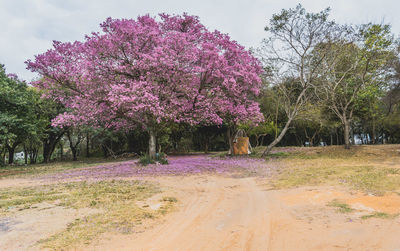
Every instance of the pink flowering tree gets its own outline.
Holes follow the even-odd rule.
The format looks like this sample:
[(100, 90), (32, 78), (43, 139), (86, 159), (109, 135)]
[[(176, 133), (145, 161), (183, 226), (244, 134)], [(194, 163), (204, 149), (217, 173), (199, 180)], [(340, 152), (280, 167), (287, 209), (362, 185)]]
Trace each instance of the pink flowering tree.
[(36, 87), (45, 90), (46, 95), (64, 104), (68, 112), (59, 115), (52, 123), (58, 126), (68, 126), (87, 125), (121, 129), (130, 129), (134, 127), (140, 127), (149, 133), (149, 156), (154, 158), (156, 150), (156, 133), (162, 122), (188, 123), (192, 125), (201, 124), (225, 124), (233, 128), (239, 123), (251, 121), (257, 123), (263, 119), (254, 97), (258, 95), (261, 82), (259, 76), (262, 70), (258, 61), (245, 48), (218, 31), (208, 31), (199, 21), (197, 17), (188, 15), (172, 16), (161, 14), (159, 21), (149, 16), (141, 16), (136, 19), (108, 19), (101, 24), (102, 32), (94, 33), (86, 37), (85, 41), (69, 43), (54, 42), (52, 49), (26, 62), (28, 69), (41, 75), (41, 80), (34, 83)]

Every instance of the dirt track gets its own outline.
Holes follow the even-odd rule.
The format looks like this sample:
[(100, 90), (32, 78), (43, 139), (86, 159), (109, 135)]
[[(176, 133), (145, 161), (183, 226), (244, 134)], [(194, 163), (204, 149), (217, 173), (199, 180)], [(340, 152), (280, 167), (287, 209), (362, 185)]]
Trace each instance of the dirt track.
[(313, 188), (304, 188), (276, 191), (269, 191), (254, 178), (246, 178), (238, 179), (213, 176), (203, 176), (201, 177), (174, 177), (162, 179), (158, 179), (162, 186), (169, 187), (167, 193), (176, 196), (180, 202), (180, 206), (161, 223), (151, 224), (144, 230), (132, 235), (118, 236), (108, 236), (89, 248), (97, 250), (400, 250), (400, 219), (378, 219), (360, 220), (358, 214), (340, 214), (325, 204), (334, 198), (350, 196), (327, 187)]

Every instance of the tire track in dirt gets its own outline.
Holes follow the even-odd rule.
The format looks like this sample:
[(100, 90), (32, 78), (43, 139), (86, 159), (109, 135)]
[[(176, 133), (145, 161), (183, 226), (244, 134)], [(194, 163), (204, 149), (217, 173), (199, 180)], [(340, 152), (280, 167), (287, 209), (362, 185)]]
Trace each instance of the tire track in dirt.
[[(181, 182), (187, 181), (178, 182), (181, 189), (185, 187), (178, 195), (182, 205), (178, 211), (167, 217), (165, 221), (159, 225), (142, 233), (123, 239), (113, 239), (108, 242), (99, 244), (95, 249), (106, 250), (110, 248), (121, 250), (177, 250), (264, 250), (268, 244), (269, 228), (268, 202), (265, 198), (265, 194), (256, 184), (254, 178), (237, 179), (208, 176), (206, 180), (187, 186)], [(177, 184), (166, 184), (173, 187)]]
[(338, 213), (332, 208), (326, 206), (327, 202), (335, 198), (338, 194), (331, 192), (338, 190), (327, 187), (313, 187), (321, 197), (308, 195), (303, 196), (310, 193), (309, 188), (295, 188), (287, 190), (265, 190), (265, 186), (259, 185), (256, 178), (228, 178), (214, 175), (210, 176), (173, 177), (154, 180), (159, 182), (161, 187), (167, 188), (166, 194), (178, 197), (179, 204), (176, 211), (168, 215), (162, 220), (157, 220), (147, 226), (145, 231), (125, 236), (117, 235), (113, 236), (105, 235), (103, 240), (88, 247), (84, 246), (82, 250), (186, 251), (215, 250), (235, 251), (242, 250), (260, 251), (271, 250), (297, 250), (400, 250), (400, 218), (392, 220), (378, 219), (362, 220), (356, 215)]

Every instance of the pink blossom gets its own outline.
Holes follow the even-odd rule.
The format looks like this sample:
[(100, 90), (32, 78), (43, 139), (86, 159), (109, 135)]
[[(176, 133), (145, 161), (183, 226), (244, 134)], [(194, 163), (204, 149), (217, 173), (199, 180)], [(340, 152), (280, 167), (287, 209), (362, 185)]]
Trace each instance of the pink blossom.
[(132, 19), (115, 19), (109, 18), (101, 24), (102, 32), (88, 34), (84, 42), (62, 43), (54, 40), (52, 49), (26, 62), (28, 69), (41, 75), (42, 79), (34, 83), (36, 87), (45, 90), (46, 95), (65, 105), (67, 112), (58, 116), (52, 123), (59, 126), (85, 124), (117, 128), (127, 128), (138, 126), (146, 128), (165, 121), (173, 121), (179, 123), (188, 123), (193, 125), (203, 123), (210, 124), (237, 123), (245, 121), (257, 122), (263, 120), (258, 104), (254, 101), (254, 97), (259, 94), (261, 84), (260, 75), (262, 71), (259, 61), (248, 51), (227, 35), (217, 31), (209, 31), (200, 22), (198, 17), (185, 14), (172, 16), (165, 14), (160, 14), (161, 21), (147, 15)]

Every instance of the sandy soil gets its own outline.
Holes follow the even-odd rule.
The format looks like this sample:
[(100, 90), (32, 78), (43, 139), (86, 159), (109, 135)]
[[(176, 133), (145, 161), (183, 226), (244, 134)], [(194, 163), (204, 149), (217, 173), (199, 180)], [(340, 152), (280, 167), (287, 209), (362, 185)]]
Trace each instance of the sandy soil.
[[(379, 219), (373, 218), (363, 221), (360, 217), (375, 211), (391, 213), (400, 212), (400, 208), (392, 205), (385, 207), (381, 202), (391, 200), (399, 201), (400, 197), (396, 195), (391, 195), (387, 198), (368, 195), (354, 194), (339, 188), (327, 187), (300, 188), (275, 191), (267, 189), (254, 178), (244, 178), (238, 179), (209, 176), (199, 177), (179, 177), (158, 179), (162, 186), (169, 187), (167, 194), (176, 196), (180, 202), (179, 206), (175, 212), (167, 216), (162, 222), (150, 223), (135, 234), (130, 235), (104, 236), (100, 241), (82, 249), (97, 250), (400, 250), (400, 219)], [(357, 210), (348, 214), (338, 213), (335, 208), (326, 206), (334, 198), (348, 203)]]
[[(186, 176), (144, 178), (160, 184), (164, 191), (141, 204), (156, 210), (160, 207), (160, 198), (171, 195), (179, 200), (175, 211), (159, 219), (147, 221), (132, 234), (126, 235), (105, 234), (89, 246), (80, 247), (80, 250), (219, 250), (400, 250), (400, 217), (392, 219), (381, 219), (373, 218), (362, 221), (361, 216), (377, 212), (385, 212), (391, 214), (400, 213), (400, 196), (396, 194), (388, 194), (384, 196), (377, 196), (352, 192), (339, 187), (306, 187), (284, 190), (269, 190), (267, 185), (262, 183), (260, 178), (233, 178), (214, 175)], [(75, 219), (91, 211), (67, 209), (44, 204), (35, 209), (22, 211), (11, 218), (0, 218), (0, 250), (29, 250), (37, 248), (33, 245), (36, 241), (48, 237), (64, 228)], [(348, 204), (356, 210), (350, 213), (338, 213), (335, 208), (326, 205), (334, 199)], [(18, 180), (20, 185), (36, 185), (32, 180)], [(9, 181), (3, 180), (1, 184), (15, 186), (15, 180)]]
[(18, 212), (9, 217), (0, 217), (0, 250), (14, 251), (27, 250), (39, 250), (41, 249), (35, 244), (41, 239), (52, 235), (64, 229), (70, 223), (74, 221), (74, 220), (83, 216), (99, 212), (92, 209), (78, 209), (65, 208), (46, 203), (42, 203), (34, 205), (34, 209)]

